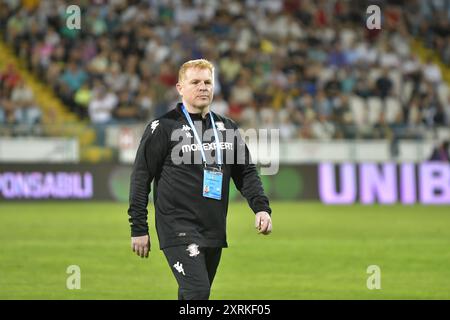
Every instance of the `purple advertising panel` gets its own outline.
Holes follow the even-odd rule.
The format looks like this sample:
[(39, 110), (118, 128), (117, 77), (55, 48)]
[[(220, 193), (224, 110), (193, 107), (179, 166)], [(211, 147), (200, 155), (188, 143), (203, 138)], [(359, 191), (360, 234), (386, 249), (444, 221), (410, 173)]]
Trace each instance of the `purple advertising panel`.
[(11, 172), (7, 171), (0, 173), (0, 192), (5, 199), (83, 199), (92, 199), (93, 195), (93, 177), (91, 172)]
[(405, 163), (400, 166), (400, 198), (401, 196), (400, 202), (404, 204), (412, 204), (416, 203), (417, 199), (416, 192), (416, 182), (415, 163)]
[[(400, 203), (406, 205), (420, 204), (429, 205), (450, 205), (450, 164), (435, 162), (418, 163), (331, 163), (296, 165), (282, 165), (276, 175), (268, 176), (261, 176), (265, 191), (270, 200), (289, 201), (319, 201), (325, 204), (338, 204), (342, 205), (360, 203), (366, 205)], [(11, 201), (89, 201), (96, 200), (105, 201), (109, 200), (127, 202), (130, 183), (131, 166), (108, 164), (93, 165), (33, 164), (20, 165), (14, 164), (0, 164), (0, 202)], [(243, 201), (244, 199), (234, 185), (230, 183), (230, 200)], [(148, 199), (152, 202), (150, 194)]]
[(319, 165), (318, 172), (319, 200), (326, 204), (350, 204), (354, 203), (371, 204), (389, 204), (400, 203), (408, 205), (417, 203), (439, 205), (450, 205), (450, 163), (427, 162), (418, 164), (406, 163), (401, 164), (387, 163), (348, 163), (338, 164), (324, 163)]
[(380, 203), (391, 204), (397, 202), (397, 173), (395, 164), (391, 163), (386, 163), (379, 165), (372, 163), (361, 164), (359, 172), (360, 180), (360, 202), (364, 204), (369, 204)]
[(0, 164), (0, 201), (53, 200), (117, 200), (113, 188), (118, 184), (111, 181), (115, 176), (118, 167), (113, 165), (84, 165), (44, 164), (29, 164), (25, 165), (7, 164)]
[(450, 204), (450, 165), (443, 163), (425, 163), (420, 166), (420, 197), (421, 203), (426, 204)]
[(330, 163), (325, 163), (319, 166), (319, 183), (320, 181), (319, 189), (320, 197), (323, 203), (330, 204), (339, 204), (354, 203), (356, 199), (356, 169), (353, 164), (342, 164), (336, 171), (340, 172), (335, 175), (335, 166)]

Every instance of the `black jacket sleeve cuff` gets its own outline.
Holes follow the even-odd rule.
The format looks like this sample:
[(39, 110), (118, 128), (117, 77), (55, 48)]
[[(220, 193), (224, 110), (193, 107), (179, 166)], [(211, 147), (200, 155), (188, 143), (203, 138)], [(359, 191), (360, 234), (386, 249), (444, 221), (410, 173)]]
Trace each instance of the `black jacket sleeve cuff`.
[(131, 236), (133, 237), (136, 237), (148, 235), (148, 228), (145, 229), (141, 228), (138, 230), (133, 230), (132, 228), (131, 232)]
[(256, 207), (258, 208), (253, 208), (253, 210), (255, 214), (259, 212), (264, 211), (268, 213), (270, 216), (272, 212), (272, 211), (270, 207)]

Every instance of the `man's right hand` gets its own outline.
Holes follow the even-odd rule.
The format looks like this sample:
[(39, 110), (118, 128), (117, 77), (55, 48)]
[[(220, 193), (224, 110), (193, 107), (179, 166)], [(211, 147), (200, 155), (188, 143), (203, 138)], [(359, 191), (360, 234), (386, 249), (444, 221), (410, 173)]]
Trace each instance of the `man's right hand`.
[(150, 236), (148, 235), (143, 235), (145, 236), (132, 237), (131, 240), (131, 247), (133, 252), (137, 252), (135, 253), (142, 258), (148, 258), (148, 255), (151, 247), (150, 240)]

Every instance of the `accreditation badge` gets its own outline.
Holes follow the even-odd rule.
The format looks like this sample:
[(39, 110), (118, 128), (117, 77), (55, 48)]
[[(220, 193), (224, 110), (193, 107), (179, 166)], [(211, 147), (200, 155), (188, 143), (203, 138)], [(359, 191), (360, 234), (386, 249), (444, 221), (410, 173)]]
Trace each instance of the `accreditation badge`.
[(203, 196), (207, 198), (213, 198), (211, 199), (221, 200), (222, 188), (223, 175), (222, 171), (218, 168), (212, 167), (207, 167), (204, 169), (203, 190)]

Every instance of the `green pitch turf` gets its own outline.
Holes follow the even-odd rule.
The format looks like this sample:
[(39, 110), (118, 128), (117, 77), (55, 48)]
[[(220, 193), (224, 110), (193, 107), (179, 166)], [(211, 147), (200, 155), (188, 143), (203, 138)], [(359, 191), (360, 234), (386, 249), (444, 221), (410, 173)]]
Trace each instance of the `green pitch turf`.
[[(228, 223), (228, 236), (229, 248), (225, 249), (211, 295), (212, 299), (450, 299), (450, 207), (396, 206), (326, 206), (308, 203), (273, 203), (273, 234), (266, 237), (255, 233), (253, 216), (245, 203), (230, 204)], [(153, 246), (149, 259), (141, 259), (131, 252), (125, 203), (50, 203), (0, 204), (0, 299), (177, 299), (177, 287), (166, 260), (158, 246), (154, 225), (153, 209), (151, 208), (151, 237)], [(66, 286), (68, 265), (78, 265), (81, 269), (81, 290), (68, 290)], [(365, 284), (369, 275), (366, 271), (371, 264), (381, 268), (381, 290), (369, 290)]]

